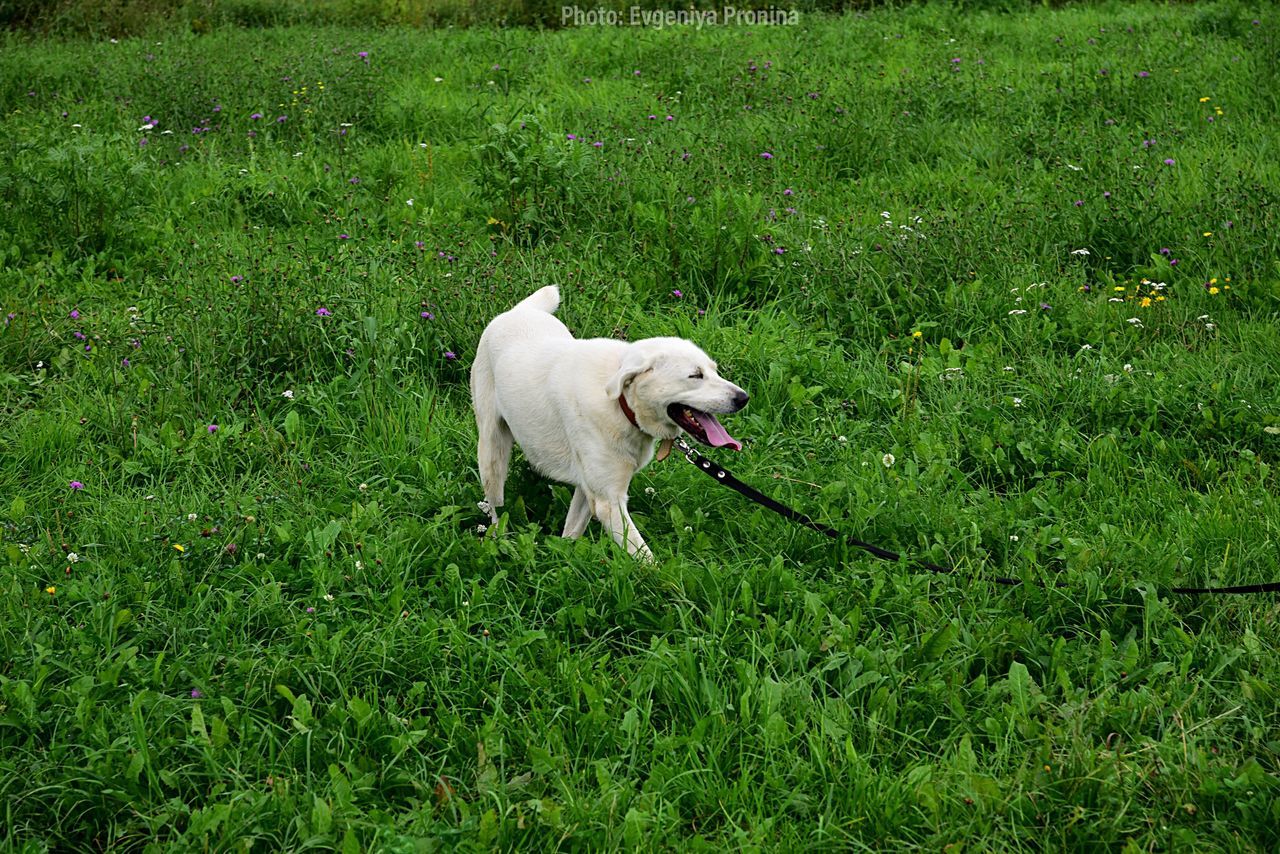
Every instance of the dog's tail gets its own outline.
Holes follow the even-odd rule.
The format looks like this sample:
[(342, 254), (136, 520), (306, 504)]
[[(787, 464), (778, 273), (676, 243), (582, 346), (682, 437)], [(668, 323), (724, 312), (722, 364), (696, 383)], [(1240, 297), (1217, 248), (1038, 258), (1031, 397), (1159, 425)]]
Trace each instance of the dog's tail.
[(552, 285), (540, 289), (517, 304), (516, 308), (525, 308), (537, 310), (553, 315), (559, 306), (560, 298), (558, 286)]

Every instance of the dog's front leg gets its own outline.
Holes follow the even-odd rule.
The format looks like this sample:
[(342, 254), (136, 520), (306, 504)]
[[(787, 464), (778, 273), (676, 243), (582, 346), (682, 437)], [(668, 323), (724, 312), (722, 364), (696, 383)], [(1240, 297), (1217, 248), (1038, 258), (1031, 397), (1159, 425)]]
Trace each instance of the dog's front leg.
[(643, 539), (627, 511), (625, 495), (617, 499), (602, 499), (597, 501), (595, 514), (617, 543), (626, 548), (629, 554), (645, 562), (654, 562), (654, 556)]
[(591, 505), (586, 489), (581, 486), (577, 486), (568, 511), (562, 536), (571, 539), (575, 539), (581, 536), (589, 522), (592, 514)]

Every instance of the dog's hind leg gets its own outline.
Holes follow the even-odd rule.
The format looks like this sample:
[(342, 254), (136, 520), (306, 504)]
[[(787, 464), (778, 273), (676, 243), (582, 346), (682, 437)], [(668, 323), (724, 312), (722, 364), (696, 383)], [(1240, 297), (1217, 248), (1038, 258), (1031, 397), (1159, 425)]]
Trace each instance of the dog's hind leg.
[(575, 539), (581, 536), (592, 516), (591, 503), (586, 490), (579, 485), (575, 491), (568, 512), (562, 536), (566, 538)]
[(478, 433), (477, 456), (480, 477), (489, 516), (495, 524), (498, 520), (498, 510), (504, 503), (504, 490), (514, 438), (509, 427), (497, 412), (492, 375), (487, 354), (482, 346), (479, 351), (471, 375), (471, 388)]

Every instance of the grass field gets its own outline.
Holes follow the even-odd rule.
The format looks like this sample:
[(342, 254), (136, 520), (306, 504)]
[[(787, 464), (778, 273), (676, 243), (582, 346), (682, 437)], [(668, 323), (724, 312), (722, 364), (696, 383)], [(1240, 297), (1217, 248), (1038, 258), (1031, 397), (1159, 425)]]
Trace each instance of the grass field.
[[(1280, 41), (1273, 7), (1211, 2), (969, 14), (938, 6), (802, 19), (796, 27), (381, 30), (282, 28), (85, 42), (0, 37), (0, 665), (0, 826), (5, 850), (566, 849), (1275, 850), (1280, 844), (1280, 609), (1274, 596), (1199, 599), (1170, 592), (1178, 584), (1239, 584), (1280, 578)], [(576, 543), (557, 538), (570, 495), (516, 463), (503, 522), (483, 531), (466, 373), (486, 319), (549, 282), (562, 285), (564, 320), (581, 336), (685, 335), (702, 345), (753, 401), (725, 423), (746, 449), (708, 453), (760, 489), (854, 535), (961, 569), (939, 577), (849, 551), (746, 503), (673, 456), (636, 477), (630, 506), (659, 563), (638, 565), (593, 527)], [(1020, 577), (1014, 589), (972, 580), (976, 572)]]

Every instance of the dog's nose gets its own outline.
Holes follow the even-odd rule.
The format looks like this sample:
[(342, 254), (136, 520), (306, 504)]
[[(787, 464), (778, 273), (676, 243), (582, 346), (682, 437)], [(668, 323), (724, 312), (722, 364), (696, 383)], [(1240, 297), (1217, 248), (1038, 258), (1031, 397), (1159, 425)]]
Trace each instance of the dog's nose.
[(735, 395), (733, 399), (734, 411), (740, 410), (746, 406), (749, 400), (749, 396), (745, 391), (739, 390)]

